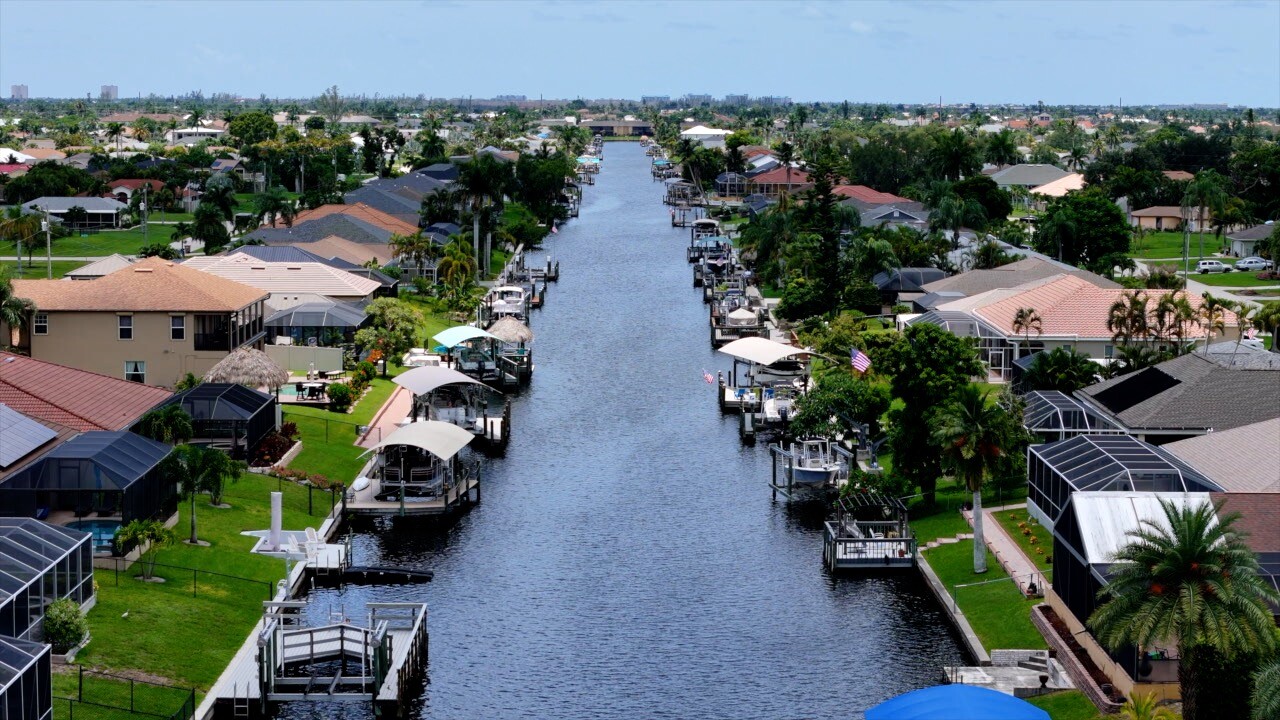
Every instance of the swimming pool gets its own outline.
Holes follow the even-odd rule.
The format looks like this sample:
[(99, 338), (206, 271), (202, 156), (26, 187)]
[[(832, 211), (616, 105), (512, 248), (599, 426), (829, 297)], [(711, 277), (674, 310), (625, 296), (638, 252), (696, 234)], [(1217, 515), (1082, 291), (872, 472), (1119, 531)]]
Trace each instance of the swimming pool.
[(89, 532), (91, 534), (95, 553), (108, 552), (113, 551), (114, 538), (122, 523), (118, 520), (96, 520), (85, 520), (72, 522), (67, 524), (68, 528)]

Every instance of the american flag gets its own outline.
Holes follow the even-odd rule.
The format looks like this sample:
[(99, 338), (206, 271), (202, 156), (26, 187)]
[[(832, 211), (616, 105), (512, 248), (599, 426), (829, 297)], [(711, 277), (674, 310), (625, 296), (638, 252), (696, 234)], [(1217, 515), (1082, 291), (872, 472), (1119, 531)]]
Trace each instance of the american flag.
[(706, 383), (710, 384), (714, 384), (715, 380), (714, 376), (708, 371), (704, 369), (703, 372), (703, 378)]
[(851, 364), (854, 370), (860, 373), (866, 372), (871, 367), (871, 361), (869, 357), (856, 348), (851, 349)]

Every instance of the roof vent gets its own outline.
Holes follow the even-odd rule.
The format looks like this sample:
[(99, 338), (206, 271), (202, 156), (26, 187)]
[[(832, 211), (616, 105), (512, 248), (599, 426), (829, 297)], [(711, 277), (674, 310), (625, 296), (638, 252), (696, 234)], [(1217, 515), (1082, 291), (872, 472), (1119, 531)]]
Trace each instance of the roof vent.
[(152, 273), (154, 268), (147, 267), (135, 267), (133, 272), (142, 273)]

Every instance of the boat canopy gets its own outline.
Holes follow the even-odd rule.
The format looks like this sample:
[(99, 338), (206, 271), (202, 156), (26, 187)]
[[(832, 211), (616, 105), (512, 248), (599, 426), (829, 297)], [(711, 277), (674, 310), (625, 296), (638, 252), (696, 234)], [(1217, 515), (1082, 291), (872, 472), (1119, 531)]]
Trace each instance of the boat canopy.
[(476, 437), (471, 432), (450, 423), (435, 421), (419, 421), (398, 429), (361, 455), (363, 456), (388, 446), (411, 446), (420, 448), (443, 460), (449, 460)]
[(433, 336), (433, 339), (446, 348), (452, 348), (462, 343), (479, 338), (498, 339), (485, 330), (480, 328), (464, 325), (447, 329)]
[(744, 308), (738, 308), (728, 313), (728, 318), (732, 320), (757, 320), (757, 314)]
[(427, 365), (412, 369), (394, 378), (393, 382), (411, 391), (416, 395), (421, 395), (429, 393), (444, 385), (461, 383), (483, 385), (483, 383), (458, 371), (448, 367)]
[(770, 365), (782, 359), (800, 355), (819, 355), (813, 351), (781, 343), (761, 337), (749, 337), (735, 340), (718, 349), (718, 351), (740, 359), (764, 365)]

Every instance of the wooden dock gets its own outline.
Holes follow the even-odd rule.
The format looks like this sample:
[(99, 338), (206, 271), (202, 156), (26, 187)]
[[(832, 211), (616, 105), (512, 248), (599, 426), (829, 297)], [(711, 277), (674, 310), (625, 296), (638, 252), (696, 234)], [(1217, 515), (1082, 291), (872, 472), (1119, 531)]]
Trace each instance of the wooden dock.
[(823, 562), (831, 572), (846, 570), (877, 570), (915, 567), (917, 559), (917, 541), (909, 528), (906, 508), (900, 499), (883, 495), (873, 490), (866, 489), (845, 494), (837, 504), (837, 518), (824, 523)]

